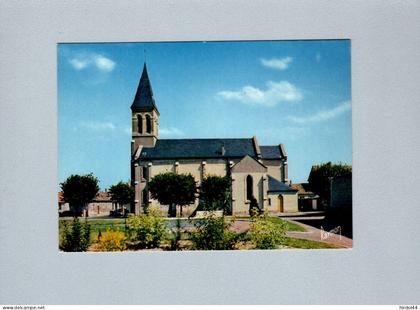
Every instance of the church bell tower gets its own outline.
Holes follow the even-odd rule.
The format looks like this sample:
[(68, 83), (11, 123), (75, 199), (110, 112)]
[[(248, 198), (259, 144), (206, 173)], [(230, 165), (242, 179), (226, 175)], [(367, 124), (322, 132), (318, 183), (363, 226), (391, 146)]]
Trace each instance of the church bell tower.
[(132, 155), (134, 155), (140, 146), (145, 147), (154, 147), (155, 144), (158, 137), (158, 126), (159, 112), (156, 106), (150, 81), (148, 75), (146, 64), (144, 64), (143, 70), (137, 90), (135, 97), (131, 106), (132, 116)]

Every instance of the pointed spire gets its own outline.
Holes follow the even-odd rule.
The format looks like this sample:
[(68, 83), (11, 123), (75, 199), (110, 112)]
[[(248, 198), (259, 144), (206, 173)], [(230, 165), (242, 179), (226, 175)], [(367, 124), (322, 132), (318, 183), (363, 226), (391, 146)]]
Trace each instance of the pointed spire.
[(135, 97), (131, 106), (131, 110), (138, 112), (151, 111), (154, 109), (159, 113), (154, 101), (153, 93), (150, 81), (148, 75), (146, 63), (144, 63), (143, 71), (140, 80)]

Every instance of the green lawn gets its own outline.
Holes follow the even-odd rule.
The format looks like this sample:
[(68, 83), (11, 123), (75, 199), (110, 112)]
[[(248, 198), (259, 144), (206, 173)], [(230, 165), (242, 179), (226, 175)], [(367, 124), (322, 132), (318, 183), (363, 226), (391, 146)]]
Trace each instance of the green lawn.
[(304, 232), (307, 230), (302, 226), (293, 222), (276, 217), (269, 217), (269, 220), (272, 222), (276, 224), (285, 225), (286, 232), (287, 231), (295, 231)]
[[(93, 226), (105, 226), (120, 225), (124, 225), (125, 219), (123, 218), (107, 218), (103, 219), (87, 218), (88, 219), (83, 218), (79, 218), (80, 223), (81, 222), (84, 222), (86, 219), (88, 223)], [(59, 220), (60, 222), (67, 221), (73, 221), (73, 218), (60, 218)]]
[[(282, 219), (278, 217), (272, 217), (268, 216), (268, 219), (275, 224), (284, 225), (286, 231), (297, 231), (304, 232), (307, 230), (302, 226), (300, 225), (290, 221)], [(252, 218), (248, 217), (234, 217), (237, 219), (245, 220), (249, 220)], [(229, 216), (229, 217), (226, 218), (234, 218)]]
[[(90, 237), (92, 241), (96, 241), (98, 237), (99, 231), (104, 232), (109, 228), (109, 229), (114, 230), (125, 230), (125, 219), (118, 218), (112, 219), (99, 219), (89, 218), (88, 217), (87, 222), (90, 226), (91, 231), (90, 236)], [(65, 222), (71, 222), (73, 221), (72, 217), (71, 219), (64, 218), (66, 219), (60, 219), (59, 222), (59, 233), (61, 236), (62, 227), (62, 223)], [(79, 218), (80, 223), (81, 222), (82, 223), (86, 220), (83, 218)]]
[(282, 244), (284, 246), (292, 248), (305, 249), (324, 249), (341, 248), (334, 245), (325, 243), (324, 242), (320, 242), (309, 240), (299, 239), (287, 237), (284, 237)]

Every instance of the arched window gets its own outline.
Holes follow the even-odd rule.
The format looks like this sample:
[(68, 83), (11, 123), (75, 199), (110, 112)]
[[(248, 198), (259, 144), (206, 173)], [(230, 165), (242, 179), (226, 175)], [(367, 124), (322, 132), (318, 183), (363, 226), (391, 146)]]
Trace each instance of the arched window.
[(152, 134), (152, 124), (150, 115), (146, 115), (146, 132), (150, 134), (151, 132)]
[(252, 197), (253, 199), (253, 180), (252, 176), (248, 175), (246, 179), (246, 196), (247, 200), (251, 200)]
[(143, 132), (143, 119), (141, 115), (137, 115), (138, 125), (138, 133), (142, 134)]

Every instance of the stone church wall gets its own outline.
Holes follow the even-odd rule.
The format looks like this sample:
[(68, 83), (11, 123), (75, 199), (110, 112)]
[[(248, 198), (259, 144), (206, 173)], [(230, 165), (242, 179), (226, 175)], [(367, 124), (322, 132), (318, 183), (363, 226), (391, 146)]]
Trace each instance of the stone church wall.
[[(214, 175), (225, 176), (227, 172), (226, 170), (227, 164), (225, 160), (221, 159), (212, 159), (205, 161), (198, 159), (181, 159), (177, 161), (173, 160), (153, 160), (149, 166), (149, 162), (142, 162), (139, 166), (148, 166), (149, 175), (149, 179), (160, 173), (173, 172), (187, 174), (191, 174), (199, 185), (206, 175)], [(198, 205), (198, 197), (193, 205), (183, 206), (183, 216), (188, 216), (195, 210)], [(168, 214), (168, 206), (162, 206), (155, 200), (149, 198), (149, 206), (153, 207), (160, 208), (165, 215)], [(141, 188), (142, 190), (146, 184), (144, 182)], [(138, 200), (141, 201), (140, 197)]]
[(257, 200), (260, 207), (266, 207), (267, 202), (266, 198), (264, 194), (268, 187), (266, 175), (267, 174), (259, 172), (257, 173), (238, 173), (232, 173), (233, 182), (232, 183), (232, 195), (234, 200), (232, 204), (233, 210), (233, 215), (239, 215), (245, 216), (249, 215), (250, 201), (246, 199), (247, 194), (246, 183), (246, 179), (249, 174), (253, 179), (253, 195)]
[(280, 160), (263, 160), (263, 163), (266, 167), (267, 165), (267, 170), (268, 174), (278, 180), (283, 180), (283, 175), (281, 167), (282, 167), (282, 161)]

